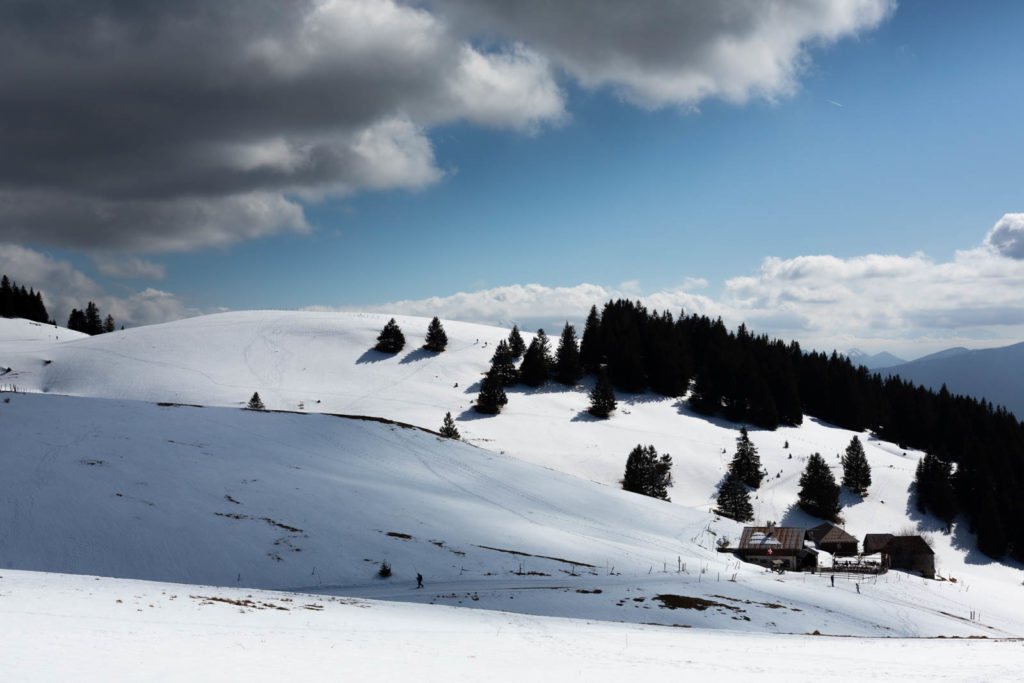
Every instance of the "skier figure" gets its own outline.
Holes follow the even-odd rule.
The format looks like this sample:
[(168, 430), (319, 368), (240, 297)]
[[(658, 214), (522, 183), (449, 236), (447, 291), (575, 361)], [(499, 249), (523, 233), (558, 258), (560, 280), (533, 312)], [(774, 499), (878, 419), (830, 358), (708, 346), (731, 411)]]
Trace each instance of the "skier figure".
[(834, 575), (835, 574), (831, 575), (831, 586), (834, 587), (835, 579)]
[(423, 588), (423, 578), (421, 573), (417, 573), (417, 588)]
[(860, 591), (859, 582), (855, 584), (856, 590), (857, 593), (860, 594)]

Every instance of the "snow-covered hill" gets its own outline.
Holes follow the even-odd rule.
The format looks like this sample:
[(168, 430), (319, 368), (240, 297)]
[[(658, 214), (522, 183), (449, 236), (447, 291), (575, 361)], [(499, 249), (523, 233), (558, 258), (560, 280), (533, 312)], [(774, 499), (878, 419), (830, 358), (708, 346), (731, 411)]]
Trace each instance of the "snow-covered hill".
[[(712, 551), (715, 539), (737, 536), (740, 525), (709, 515), (715, 490), (733, 453), (738, 425), (694, 416), (677, 401), (653, 395), (623, 395), (612, 419), (600, 422), (587, 415), (587, 387), (513, 391), (503, 413), (486, 419), (470, 411), (480, 377), (505, 330), (446, 321), (450, 347), (441, 355), (418, 349), (429, 320), (398, 317), (410, 344), (394, 357), (369, 350), (388, 316), (244, 311), (66, 341), (33, 340), (0, 344), (0, 364), (20, 389), (57, 395), (5, 394), (0, 410), (5, 439), (0, 520), (0, 566), (161, 580), (323, 591), (332, 594), (463, 605), (540, 614), (770, 631), (889, 635), (1021, 635), (1020, 571), (972, 553), (973, 539), (958, 525), (950, 536), (916, 513), (908, 491), (919, 454), (862, 436), (875, 479), (866, 498), (845, 497), (847, 529), (857, 535), (916, 527), (932, 533), (943, 581), (928, 581), (892, 571), (859, 594), (844, 580), (832, 591), (821, 577), (767, 574)], [(807, 419), (802, 427), (750, 432), (769, 474), (754, 503), (758, 519), (797, 524), (814, 523), (794, 507), (799, 476), (809, 453), (820, 452), (838, 469), (838, 456), (853, 434)], [(672, 505), (617, 490), (626, 455), (639, 442), (674, 456)], [(448, 441), (417, 429), (306, 413), (339, 413), (378, 416), (435, 429), (450, 409), (469, 445)], [(298, 414), (253, 413), (237, 409), (257, 390), (269, 407)], [(652, 597), (660, 594), (710, 601), (673, 611)], [(391, 581), (374, 577), (384, 559), (395, 569)], [(426, 575), (428, 589), (414, 589), (415, 572)]]
[[(1024, 622), (996, 596), (970, 582), (929, 581), (893, 572), (865, 585), (859, 594), (849, 580), (832, 589), (825, 577), (793, 574), (780, 578), (714, 550), (717, 538), (736, 535), (740, 525), (694, 510), (600, 485), (412, 428), (366, 420), (65, 397), (14, 394), (0, 405), (0, 415), (10, 444), (0, 482), (0, 567), (204, 584), (272, 588), (510, 610), (534, 614), (761, 631), (863, 635), (1007, 635), (1024, 633)], [(685, 607), (674, 609), (657, 595), (684, 596)], [(376, 574), (383, 561), (390, 564), (393, 576), (384, 580)], [(969, 620), (972, 609), (985, 612), (984, 623)], [(416, 573), (426, 576), (428, 588), (416, 589)]]

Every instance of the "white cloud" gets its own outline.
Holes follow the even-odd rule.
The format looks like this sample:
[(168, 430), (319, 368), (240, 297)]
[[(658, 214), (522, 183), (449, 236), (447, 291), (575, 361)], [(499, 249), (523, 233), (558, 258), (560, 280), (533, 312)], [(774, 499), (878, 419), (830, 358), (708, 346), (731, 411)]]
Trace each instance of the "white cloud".
[(660, 0), (589, 0), (585, 2), (550, 2), (546, 0), (434, 0), (433, 4), (458, 26), (487, 36), (500, 35), (527, 43), (588, 88), (613, 88), (626, 99), (645, 108), (672, 105), (692, 107), (707, 98), (716, 97), (739, 103), (755, 97), (771, 98), (792, 93), (808, 58), (807, 47), (831, 42), (874, 28), (896, 8), (894, 0), (843, 0), (808, 2), (800, 0), (765, 0), (722, 2), (664, 2)]
[(995, 225), (986, 237), (985, 244), (998, 253), (1004, 256), (1015, 259), (1024, 259), (1024, 213), (1007, 213)]
[(112, 314), (118, 325), (135, 326), (158, 323), (198, 315), (200, 311), (189, 308), (174, 294), (150, 288), (123, 297), (108, 294), (101, 285), (78, 270), (68, 261), (54, 259), (50, 255), (16, 245), (0, 244), (0, 271), (21, 285), (30, 286), (41, 292), (49, 314), (59, 325), (65, 325), (72, 308), (83, 309), (89, 300), (95, 302), (103, 315)]
[(990, 246), (993, 234), (1016, 230), (1016, 214), (1007, 214), (980, 247), (957, 252), (950, 262), (936, 262), (919, 253), (907, 256), (872, 254), (851, 258), (817, 255), (765, 259), (758, 273), (728, 279), (719, 295), (693, 292), (708, 287), (705, 280), (688, 278), (678, 287), (657, 291), (645, 290), (637, 279), (612, 287), (584, 283), (573, 287), (549, 287), (537, 284), (505, 286), (419, 300), (405, 300), (367, 307), (336, 309), (387, 312), (505, 325), (517, 322), (524, 328), (556, 329), (564, 320), (580, 324), (591, 307), (618, 298), (639, 299), (646, 307), (678, 315), (679, 310), (722, 318), (733, 327), (745, 321), (753, 330), (822, 350), (861, 348), (871, 352), (886, 350), (909, 357), (959, 345), (977, 348), (1014, 343), (1024, 338), (1024, 259), (1009, 258)]

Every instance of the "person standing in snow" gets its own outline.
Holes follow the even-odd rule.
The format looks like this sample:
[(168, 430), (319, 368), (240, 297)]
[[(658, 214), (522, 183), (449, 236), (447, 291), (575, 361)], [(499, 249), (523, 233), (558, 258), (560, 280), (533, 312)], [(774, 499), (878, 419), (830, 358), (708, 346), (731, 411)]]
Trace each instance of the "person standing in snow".
[(417, 573), (417, 588), (423, 588), (423, 578), (421, 573)]
[(834, 587), (835, 579), (834, 574), (832, 574), (831, 577), (831, 586)]

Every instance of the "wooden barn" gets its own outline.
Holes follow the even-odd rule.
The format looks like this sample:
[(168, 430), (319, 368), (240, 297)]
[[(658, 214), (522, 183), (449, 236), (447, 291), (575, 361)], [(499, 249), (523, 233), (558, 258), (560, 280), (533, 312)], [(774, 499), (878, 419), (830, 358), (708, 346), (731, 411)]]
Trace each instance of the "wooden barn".
[(792, 570), (814, 568), (818, 565), (815, 551), (805, 548), (806, 530), (802, 528), (769, 525), (756, 527), (745, 527), (740, 538), (739, 546), (734, 550), (735, 554), (745, 561), (758, 564), (774, 569), (787, 569)]
[(864, 540), (864, 554), (882, 553), (886, 566), (893, 569), (901, 569), (920, 572), (925, 578), (935, 578), (934, 552), (920, 535), (903, 536), (895, 536), (891, 534), (868, 534)]
[(818, 549), (839, 556), (853, 556), (858, 554), (859, 540), (837, 525), (826, 522), (807, 531), (808, 536), (815, 544)]

